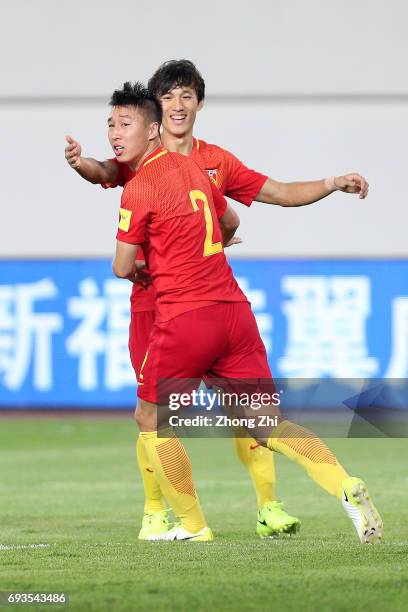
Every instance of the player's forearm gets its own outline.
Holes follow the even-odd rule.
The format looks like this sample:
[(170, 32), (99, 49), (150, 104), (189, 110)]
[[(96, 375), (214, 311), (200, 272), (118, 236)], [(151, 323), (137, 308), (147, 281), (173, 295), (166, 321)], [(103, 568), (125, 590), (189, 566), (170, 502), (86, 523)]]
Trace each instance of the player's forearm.
[(93, 158), (88, 158), (82, 157), (81, 156), (79, 166), (74, 168), (79, 175), (86, 180), (94, 184), (110, 183), (114, 183), (117, 177), (117, 169), (115, 164), (109, 160), (101, 162)]
[(316, 202), (326, 197), (335, 191), (335, 188), (330, 189), (327, 185), (326, 180), (322, 180), (305, 182), (289, 183), (284, 184), (281, 206), (285, 206), (292, 207), (308, 205)]
[(119, 278), (127, 279), (131, 281), (131, 282), (135, 282), (137, 278), (137, 271), (135, 263), (130, 263), (126, 261), (115, 258), (112, 265), (112, 270), (115, 275)]
[(223, 216), (219, 220), (222, 236), (224, 246), (230, 242), (234, 236), (240, 224), (240, 220), (237, 214), (229, 204)]
[(285, 207), (294, 207), (308, 205), (318, 201), (329, 195), (336, 190), (333, 184), (333, 189), (323, 178), (322, 180), (302, 182), (281, 183), (268, 179), (256, 198), (257, 201), (278, 205)]
[(137, 273), (136, 257), (139, 245), (125, 242), (122, 241), (117, 238), (116, 245), (116, 251), (114, 259), (112, 263), (112, 271), (117, 277), (127, 279), (133, 281), (135, 280)]

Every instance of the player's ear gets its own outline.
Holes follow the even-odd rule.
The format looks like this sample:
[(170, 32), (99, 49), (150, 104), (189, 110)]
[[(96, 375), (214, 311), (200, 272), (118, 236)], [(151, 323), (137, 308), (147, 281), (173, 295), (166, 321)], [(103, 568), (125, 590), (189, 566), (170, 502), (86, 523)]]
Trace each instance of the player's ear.
[(203, 108), (204, 104), (204, 99), (202, 99), (198, 104), (197, 108), (197, 112), (201, 110)]
[(159, 135), (159, 123), (157, 122), (153, 122), (149, 127), (149, 141), (156, 139)]

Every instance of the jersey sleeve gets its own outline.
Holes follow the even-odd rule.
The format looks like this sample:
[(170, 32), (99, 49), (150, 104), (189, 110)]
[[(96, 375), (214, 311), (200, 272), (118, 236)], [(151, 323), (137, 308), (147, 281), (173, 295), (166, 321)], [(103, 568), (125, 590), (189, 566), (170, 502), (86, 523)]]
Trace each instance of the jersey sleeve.
[(145, 229), (151, 213), (153, 205), (152, 190), (147, 188), (138, 182), (135, 185), (132, 180), (126, 187), (122, 195), (121, 206), (119, 212), (119, 224), (116, 237), (118, 241), (126, 242), (132, 244), (142, 244), (145, 240)]
[(117, 177), (116, 181), (109, 183), (102, 183), (101, 186), (105, 189), (111, 188), (115, 188), (119, 186), (124, 187), (125, 185), (130, 179), (128, 167), (124, 164), (118, 162), (116, 158), (112, 158), (106, 161), (112, 161), (116, 165), (117, 169)]
[(211, 187), (213, 200), (218, 219), (220, 219), (224, 214), (227, 208), (227, 202), (216, 186), (212, 180), (210, 180)]
[(268, 178), (267, 176), (246, 167), (241, 161), (228, 151), (224, 150), (225, 163), (227, 170), (227, 180), (226, 184), (225, 195), (245, 205), (250, 206)]

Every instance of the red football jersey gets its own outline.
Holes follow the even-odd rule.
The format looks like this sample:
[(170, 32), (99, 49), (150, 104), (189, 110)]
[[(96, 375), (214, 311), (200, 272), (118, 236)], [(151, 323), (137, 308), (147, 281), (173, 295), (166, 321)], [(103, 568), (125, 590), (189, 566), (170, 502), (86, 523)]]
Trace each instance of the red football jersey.
[(142, 244), (157, 296), (156, 305), (158, 321), (166, 321), (184, 312), (217, 302), (246, 302), (246, 297), (238, 286), (224, 255), (220, 225), (214, 220), (225, 212), (226, 202), (196, 162), (189, 157), (176, 153), (170, 153), (161, 147), (149, 156), (132, 180), (127, 183), (122, 195), (119, 227), (116, 239), (133, 244)]
[[(248, 168), (230, 152), (218, 146), (193, 138), (193, 150), (190, 155), (208, 174), (210, 178), (222, 194), (248, 206), (250, 206), (264, 184), (268, 177)], [(156, 297), (153, 286), (144, 288), (138, 284), (134, 284), (131, 297), (131, 311), (136, 312), (150, 310), (154, 310)], [(113, 160), (118, 166), (118, 175), (116, 183), (104, 184), (103, 188), (125, 186), (127, 182), (133, 178), (134, 172), (126, 165), (114, 158)], [(142, 259), (142, 255), (138, 255), (138, 259)]]
[(237, 158), (227, 150), (215, 145), (193, 138), (193, 150), (190, 155), (194, 159), (201, 165), (202, 165), (221, 193), (245, 205), (250, 206), (264, 184), (268, 177), (262, 174), (248, 168)]

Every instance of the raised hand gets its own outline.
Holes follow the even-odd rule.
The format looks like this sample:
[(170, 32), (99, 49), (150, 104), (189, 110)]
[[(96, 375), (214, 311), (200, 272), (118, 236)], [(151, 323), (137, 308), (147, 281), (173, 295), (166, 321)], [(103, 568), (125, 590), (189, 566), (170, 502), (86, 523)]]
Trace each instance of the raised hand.
[(80, 167), (81, 161), (81, 155), (82, 149), (80, 144), (70, 136), (68, 134), (66, 137), (67, 145), (65, 148), (65, 157), (68, 163), (72, 168), (77, 169)]

